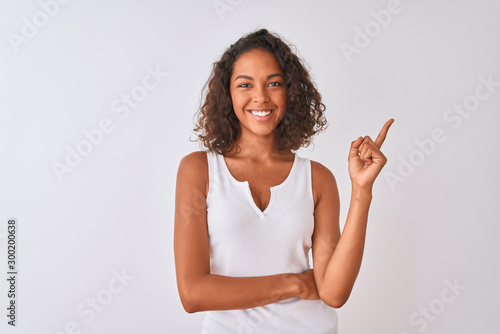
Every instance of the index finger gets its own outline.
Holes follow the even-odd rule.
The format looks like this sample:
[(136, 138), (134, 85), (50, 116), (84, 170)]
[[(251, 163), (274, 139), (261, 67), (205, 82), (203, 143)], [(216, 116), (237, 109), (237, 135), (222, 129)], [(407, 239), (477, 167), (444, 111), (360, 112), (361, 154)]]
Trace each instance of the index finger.
[(375, 145), (379, 148), (381, 147), (385, 139), (390, 126), (391, 126), (394, 121), (394, 119), (392, 118), (386, 122), (383, 127), (375, 141)]

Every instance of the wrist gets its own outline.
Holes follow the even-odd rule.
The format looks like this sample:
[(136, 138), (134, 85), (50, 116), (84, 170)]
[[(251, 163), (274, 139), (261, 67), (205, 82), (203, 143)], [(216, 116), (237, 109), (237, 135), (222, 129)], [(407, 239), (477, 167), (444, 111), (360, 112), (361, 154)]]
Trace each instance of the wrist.
[(361, 186), (354, 184), (352, 184), (351, 195), (351, 199), (358, 200), (356, 201), (362, 200), (366, 200), (371, 201), (372, 197), (372, 185), (368, 186)]
[(283, 294), (282, 299), (286, 299), (294, 297), (298, 297), (302, 294), (303, 290), (303, 285), (302, 281), (298, 276), (298, 274), (290, 273), (286, 273), (288, 274), (283, 274), (282, 283), (283, 281), (283, 290), (282, 288)]

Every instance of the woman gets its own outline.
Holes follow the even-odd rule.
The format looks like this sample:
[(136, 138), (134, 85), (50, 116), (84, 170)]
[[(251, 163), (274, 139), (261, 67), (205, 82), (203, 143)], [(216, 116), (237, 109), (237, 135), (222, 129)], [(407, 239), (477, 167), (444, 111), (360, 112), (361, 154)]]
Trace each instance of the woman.
[[(358, 138), (352, 142), (349, 154), (349, 171), (352, 184), (351, 203), (342, 236), (339, 227), (339, 197), (335, 177), (326, 167), (292, 152), (310, 144), (313, 135), (325, 129), (326, 121), (321, 97), (300, 60), (280, 37), (263, 29), (242, 37), (224, 53), (213, 69), (195, 130), (207, 150), (190, 153), (181, 160), (177, 174), (174, 244), (177, 283), (182, 304), (187, 312), (207, 311), (202, 333), (337, 333), (337, 318), (335, 308), (339, 308), (347, 301), (360, 268), (373, 182), (388, 159), (379, 150), (394, 119), (387, 121), (375, 141), (368, 136)], [(308, 252), (312, 248), (313, 269), (309, 269)]]

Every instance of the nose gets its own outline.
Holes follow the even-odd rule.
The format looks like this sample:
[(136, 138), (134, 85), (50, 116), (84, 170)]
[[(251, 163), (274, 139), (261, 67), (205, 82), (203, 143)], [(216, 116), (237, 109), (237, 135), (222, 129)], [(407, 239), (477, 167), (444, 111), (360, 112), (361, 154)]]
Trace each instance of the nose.
[(255, 90), (254, 101), (256, 103), (262, 103), (269, 102), (269, 97), (265, 88), (258, 88)]

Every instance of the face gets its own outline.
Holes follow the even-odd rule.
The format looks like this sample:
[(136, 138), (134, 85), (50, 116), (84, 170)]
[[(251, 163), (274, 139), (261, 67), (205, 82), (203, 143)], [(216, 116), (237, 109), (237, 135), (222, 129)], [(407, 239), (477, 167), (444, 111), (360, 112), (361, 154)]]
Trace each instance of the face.
[(234, 62), (230, 85), (230, 91), (235, 113), (240, 122), (241, 138), (245, 138), (249, 136), (269, 136), (274, 137), (273, 131), (284, 116), (286, 105), (286, 83), (281, 68), (273, 54), (268, 51), (260, 49), (254, 49), (243, 54)]

